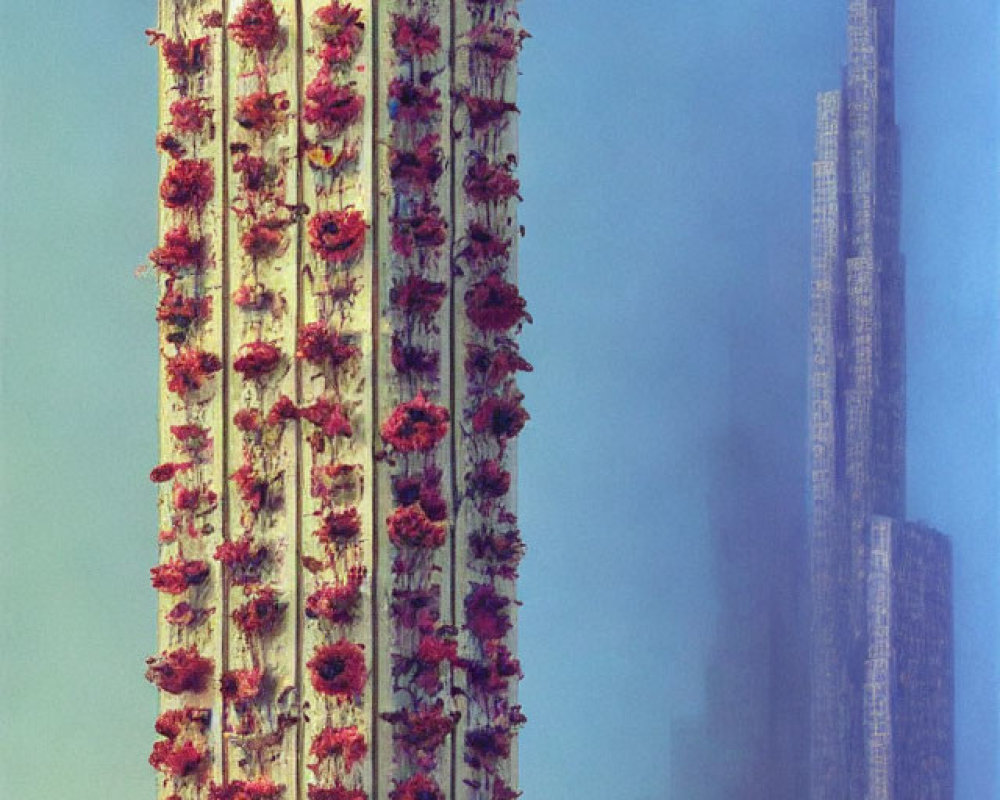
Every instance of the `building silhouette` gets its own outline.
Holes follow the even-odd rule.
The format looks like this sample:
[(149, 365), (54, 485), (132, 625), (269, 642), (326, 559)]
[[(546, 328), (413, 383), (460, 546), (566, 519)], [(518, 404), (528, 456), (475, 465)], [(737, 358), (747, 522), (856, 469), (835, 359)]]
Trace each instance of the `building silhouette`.
[(848, 30), (848, 61), (841, 90), (820, 94), (813, 182), (813, 245), (810, 314), (811, 351), (809, 383), (811, 644), (810, 797), (814, 800), (939, 799), (953, 796), (953, 670), (950, 542), (940, 532), (905, 520), (905, 263), (899, 249), (900, 205), (900, 145), (894, 114), (894, 0), (850, 0)]

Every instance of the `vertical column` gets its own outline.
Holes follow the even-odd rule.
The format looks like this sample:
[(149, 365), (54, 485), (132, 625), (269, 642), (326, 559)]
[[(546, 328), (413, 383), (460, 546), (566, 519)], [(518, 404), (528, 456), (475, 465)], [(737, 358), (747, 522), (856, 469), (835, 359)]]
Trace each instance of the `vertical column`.
[(161, 708), (150, 763), (161, 775), (158, 797), (188, 800), (202, 796), (207, 783), (223, 780), (225, 768), (220, 720), (222, 709), (215, 683), (226, 656), (225, 596), (221, 571), (211, 555), (225, 537), (225, 517), (220, 499), (225, 487), (225, 441), (222, 422), (226, 393), (225, 375), (220, 375), (226, 356), (224, 278), (226, 250), (223, 138), (225, 110), (222, 90), (226, 57), (221, 2), (174, 3), (162, 0), (159, 10), (160, 30), (147, 32), (160, 52), (160, 125), (156, 142), (160, 155), (160, 242), (148, 257), (159, 278), (160, 298), (156, 315), (160, 325), (160, 451), (162, 461), (149, 476), (162, 487), (159, 496), (160, 563), (151, 570), (152, 585), (158, 592), (158, 639), (161, 652), (148, 660), (147, 678), (161, 690)]
[(893, 712), (892, 703), (894, 672), (892, 653), (892, 633), (894, 629), (892, 557), (895, 523), (890, 518), (875, 516), (871, 522), (871, 544), (867, 573), (868, 650), (865, 665), (864, 710), (865, 749), (867, 782), (865, 800), (889, 800), (895, 796), (893, 789)]
[(298, 469), (294, 415), (295, 378), (296, 256), (297, 136), (292, 104), (297, 93), (295, 63), (298, 31), (293, 0), (239, 0), (230, 3), (226, 29), (229, 45), (226, 96), (228, 227), (231, 242), (227, 264), (230, 357), (227, 361), (228, 539), (215, 553), (226, 574), (227, 657), (219, 684), (226, 711), (223, 719), (227, 782), (218, 792), (227, 798), (239, 790), (262, 796), (296, 797), (297, 734), (296, 653), (298, 645), (294, 611), (297, 600), (296, 528)]
[(372, 179), (374, 120), (373, 74), (374, 4), (368, 1), (301, 0), (299, 9), (303, 42), (300, 97), (300, 145), (303, 159), (301, 209), (309, 211), (300, 234), (301, 308), (297, 349), (303, 473), (300, 559), (303, 638), (299, 669), (304, 711), (301, 735), (300, 796), (312, 800), (362, 800), (374, 793), (373, 717), (377, 712), (374, 676), (378, 647), (372, 592), (375, 569), (373, 381), (377, 324), (371, 315), (376, 257)]
[(456, 520), (454, 585), (456, 616), (461, 620), (464, 712), (457, 736), (455, 795), (481, 800), (516, 797), (516, 731), (524, 720), (516, 701), (516, 682), (520, 675), (514, 634), (517, 568), (523, 549), (514, 509), (514, 440), (528, 418), (515, 379), (517, 371), (531, 368), (519, 353), (516, 335), (528, 313), (516, 287), (517, 181), (516, 89), (517, 59), (523, 37), (514, 3), (454, 0), (454, 70), (452, 94), (457, 100), (452, 122), (455, 139), (453, 186), (455, 221), (452, 237), (453, 270), (456, 276), (452, 317), (456, 421), (453, 444), (460, 505)]

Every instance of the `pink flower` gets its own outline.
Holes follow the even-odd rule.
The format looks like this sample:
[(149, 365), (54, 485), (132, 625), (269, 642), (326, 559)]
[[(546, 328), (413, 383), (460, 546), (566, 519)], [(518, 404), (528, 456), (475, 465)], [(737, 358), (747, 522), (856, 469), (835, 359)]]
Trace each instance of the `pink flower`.
[(160, 185), (160, 196), (167, 208), (176, 209), (188, 208), (200, 212), (212, 197), (214, 188), (214, 177), (211, 162), (203, 159), (180, 159), (172, 162)]
[(473, 590), (466, 597), (464, 603), (466, 618), (465, 628), (483, 642), (503, 638), (509, 630), (511, 625), (507, 610), (512, 600), (497, 593), (492, 584), (478, 584), (472, 583)]
[(180, 648), (169, 652), (165, 651), (158, 657), (153, 657), (147, 660), (149, 667), (146, 673), (146, 679), (158, 686), (161, 690), (173, 694), (188, 692), (198, 693), (205, 689), (207, 679), (214, 668), (214, 662), (210, 659), (201, 656), (196, 647), (193, 645), (187, 648)]
[(525, 310), (526, 302), (520, 295), (515, 285), (507, 282), (497, 273), (492, 273), (483, 280), (471, 286), (465, 295), (467, 317), (481, 330), (498, 332), (507, 331), (523, 319), (530, 321), (530, 317)]
[(408, 547), (422, 549), (432, 549), (440, 547), (444, 544), (446, 536), (445, 531), (445, 526), (434, 522), (429, 519), (419, 504), (414, 504), (396, 509), (387, 520), (389, 538), (398, 548)]
[(397, 77), (391, 81), (388, 92), (389, 104), (389, 115), (391, 119), (410, 124), (427, 123), (441, 110), (440, 95), (440, 90), (427, 85), (410, 81)]
[(199, 560), (187, 560), (181, 557), (177, 557), (150, 569), (153, 588), (166, 594), (179, 595), (186, 591), (190, 586), (202, 584), (209, 577), (209, 567), (206, 562)]
[(166, 368), (168, 379), (168, 390), (175, 393), (182, 398), (186, 397), (189, 392), (198, 391), (212, 374), (222, 369), (222, 364), (218, 357), (210, 353), (192, 348), (183, 348), (175, 355), (167, 358)]
[(281, 362), (282, 355), (280, 349), (272, 343), (259, 340), (243, 344), (239, 349), (232, 368), (248, 380), (260, 378), (275, 370)]
[(477, 204), (504, 202), (513, 197), (519, 197), (519, 182), (513, 175), (513, 167), (510, 160), (496, 164), (492, 163), (484, 156), (476, 154), (472, 159), (463, 182), (463, 187), (471, 202)]
[(261, 54), (274, 48), (278, 41), (280, 34), (279, 21), (271, 0), (248, 0), (228, 27), (231, 38), (242, 46), (256, 51)]
[(463, 94), (463, 98), (469, 117), (471, 132), (476, 133), (488, 128), (499, 130), (505, 127), (508, 113), (519, 111), (516, 104), (499, 99)]
[(319, 257), (326, 261), (342, 265), (356, 258), (363, 252), (367, 227), (362, 213), (356, 210), (346, 209), (335, 211), (321, 211), (311, 218), (308, 227), (310, 245)]
[(237, 98), (234, 120), (242, 127), (261, 133), (269, 132), (279, 124), (289, 107), (289, 102), (285, 92), (269, 93), (265, 91), (258, 91)]
[(180, 98), (172, 103), (168, 109), (171, 116), (171, 125), (176, 132), (190, 134), (201, 133), (212, 115), (212, 110), (206, 106), (204, 98), (188, 96)]
[(509, 757), (511, 745), (511, 735), (509, 730), (499, 726), (484, 726), (484, 727), (468, 730), (465, 736), (465, 742), (466, 750), (465, 761), (475, 769), (486, 769), (492, 773), (498, 760)]
[(439, 26), (432, 24), (427, 17), (406, 17), (398, 14), (393, 16), (392, 44), (398, 56), (404, 60), (410, 60), (436, 54), (441, 50), (441, 35)]
[(329, 73), (324, 70), (318, 74), (306, 88), (303, 116), (306, 121), (316, 125), (321, 136), (331, 138), (339, 135), (360, 119), (364, 104), (364, 98), (349, 85), (332, 83)]
[(484, 645), (485, 658), (481, 661), (466, 662), (464, 666), (469, 687), (483, 693), (496, 695), (506, 692), (510, 678), (518, 678), (522, 676), (520, 663), (510, 652), (506, 646), (496, 641), (489, 641)]
[(192, 75), (202, 71), (207, 64), (209, 37), (203, 37), (193, 40), (188, 40), (181, 38), (175, 40), (167, 38), (165, 34), (148, 28), (145, 32), (150, 38), (150, 45), (160, 47), (161, 54), (168, 69), (178, 76)]
[(367, 670), (362, 646), (342, 639), (334, 643), (317, 647), (312, 658), (306, 665), (309, 670), (312, 686), (317, 692), (344, 700), (355, 697), (361, 693), (367, 680)]
[(269, 411), (266, 420), (269, 425), (278, 425), (284, 422), (299, 419), (299, 411), (292, 400), (287, 395), (281, 395)]
[(518, 54), (523, 40), (528, 35), (524, 32), (489, 23), (483, 23), (471, 29), (468, 34), (471, 60), (476, 64), (481, 65), (490, 75), (498, 75)]
[(361, 47), (364, 26), (361, 21), (361, 10), (348, 3), (342, 3), (333, 0), (328, 5), (320, 7), (313, 16), (312, 25), (317, 35), (323, 42), (320, 55), (324, 62), (332, 66), (349, 63)]
[(471, 265), (481, 268), (487, 266), (497, 259), (507, 259), (511, 242), (498, 236), (487, 226), (481, 223), (473, 221), (469, 225), (464, 241), (465, 245), (458, 255), (467, 260)]
[(313, 738), (309, 754), (317, 758), (317, 763), (308, 766), (316, 774), (319, 770), (319, 761), (335, 757), (342, 760), (344, 773), (350, 772), (354, 765), (364, 759), (368, 751), (367, 744), (364, 736), (357, 727), (353, 726), (335, 728), (328, 726)]
[(169, 277), (177, 277), (182, 271), (189, 270), (198, 271), (203, 267), (204, 251), (204, 239), (192, 239), (186, 224), (182, 224), (167, 231), (164, 235), (164, 242), (162, 246), (155, 249), (149, 254), (150, 261), (162, 272)]
[(491, 397), (483, 401), (473, 416), (473, 430), (477, 433), (488, 433), (500, 439), (514, 438), (523, 428), (525, 423), (530, 417), (526, 410), (521, 406), (522, 395), (518, 393), (507, 397)]
[(439, 146), (439, 135), (430, 134), (417, 141), (413, 150), (391, 149), (390, 153), (389, 168), (390, 177), (396, 185), (406, 190), (426, 192), (436, 183), (443, 173), (443, 152)]
[(469, 535), (470, 553), (479, 562), (486, 562), (480, 567), (486, 575), (493, 575), (510, 580), (517, 579), (517, 567), (524, 554), (524, 546), (519, 530), (513, 528), (501, 531), (486, 529)]
[(381, 434), (384, 440), (400, 452), (429, 452), (444, 438), (448, 431), (449, 413), (446, 408), (432, 404), (425, 399), (421, 392), (413, 400), (399, 404), (386, 421), (381, 425)]

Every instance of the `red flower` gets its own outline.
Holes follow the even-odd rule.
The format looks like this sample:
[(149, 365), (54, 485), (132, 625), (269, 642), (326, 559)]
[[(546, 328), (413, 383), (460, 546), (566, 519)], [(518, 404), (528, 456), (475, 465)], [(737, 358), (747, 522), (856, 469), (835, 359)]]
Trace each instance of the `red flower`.
[[(175, 482), (173, 493), (173, 503), (176, 510), (183, 511), (191, 511), (196, 512), (210, 509), (214, 507), (217, 500), (216, 492), (200, 487), (190, 488)], [(192, 536), (197, 535), (192, 532)]]
[(175, 209), (190, 208), (200, 212), (212, 197), (214, 188), (214, 177), (211, 162), (204, 159), (179, 159), (171, 163), (160, 185), (160, 196), (167, 208)]
[(201, 18), (202, 25), (207, 28), (220, 28), (224, 26), (224, 19), (221, 11), (216, 10), (204, 14)]
[(308, 788), (307, 796), (308, 800), (368, 800), (368, 794), (362, 789), (349, 789), (339, 782), (332, 787), (326, 788), (310, 784)]
[(464, 248), (458, 253), (472, 265), (478, 267), (486, 266), (496, 259), (507, 259), (511, 242), (509, 239), (503, 239), (496, 235), (487, 225), (474, 221), (469, 224), (466, 235)]
[(320, 135), (326, 138), (338, 136), (348, 127), (359, 120), (364, 106), (364, 98), (349, 85), (332, 83), (330, 76), (326, 71), (322, 71), (307, 85), (303, 114), (305, 121), (316, 124)]
[(405, 708), (395, 712), (381, 714), (382, 718), (394, 725), (393, 736), (400, 748), (423, 768), (433, 767), (435, 752), (442, 746), (453, 731), (459, 716), (457, 712), (451, 715), (444, 715), (442, 701), (438, 700), (432, 707)]
[(466, 315), (477, 327), (484, 331), (506, 331), (524, 319), (530, 321), (530, 317), (525, 310), (526, 302), (519, 294), (516, 285), (507, 282), (497, 273), (491, 273), (487, 278), (473, 285), (465, 294)]
[(234, 413), (233, 422), (237, 428), (245, 433), (258, 432), (261, 428), (261, 419), (260, 412), (256, 409), (243, 408)]
[(440, 355), (438, 351), (426, 350), (417, 346), (404, 344), (398, 333), (394, 333), (392, 340), (391, 360), (395, 369), (402, 374), (414, 374), (432, 377), (437, 375)]
[(322, 211), (313, 216), (309, 223), (308, 228), (310, 245), (321, 259), (337, 264), (344, 264), (356, 258), (363, 252), (366, 235), (366, 226), (363, 215), (360, 211), (348, 209), (333, 211)]
[(237, 98), (234, 120), (242, 127), (261, 133), (265, 133), (276, 127), (281, 121), (284, 114), (289, 108), (289, 102), (285, 92), (269, 93), (265, 91), (258, 91)]
[(310, 406), (300, 408), (299, 413), (300, 418), (319, 426), (324, 435), (331, 438), (339, 436), (350, 438), (354, 433), (347, 413), (340, 403), (332, 403), (324, 397), (320, 397)]
[(192, 348), (182, 348), (176, 355), (167, 358), (166, 368), (168, 379), (168, 390), (175, 393), (182, 398), (186, 397), (189, 392), (199, 390), (212, 374), (222, 369), (222, 363), (215, 355)]
[(194, 424), (184, 424), (186, 425), (170, 426), (170, 431), (184, 451), (191, 455), (195, 455), (199, 453), (205, 448), (211, 445), (211, 439), (208, 429)]
[(472, 159), (463, 182), (463, 187), (471, 202), (475, 204), (506, 201), (513, 197), (519, 197), (519, 181), (512, 175), (513, 167), (510, 161), (494, 164), (485, 157), (477, 154)]
[(499, 99), (475, 96), (465, 93), (462, 97), (469, 115), (470, 126), (473, 134), (491, 127), (500, 131), (506, 124), (507, 113), (519, 111), (516, 104)]
[(159, 465), (152, 470), (150, 474), (150, 480), (156, 483), (161, 483), (171, 480), (175, 475), (192, 467), (193, 462), (173, 463), (168, 462)]
[(204, 239), (192, 239), (186, 224), (182, 224), (167, 231), (164, 235), (164, 244), (151, 252), (148, 257), (159, 270), (169, 277), (176, 277), (181, 271), (190, 269), (197, 271), (202, 268), (204, 255)]
[(487, 500), (501, 498), (509, 491), (511, 483), (511, 474), (502, 468), (501, 464), (494, 460), (486, 460), (479, 463), (468, 478), (469, 488), (472, 494)]
[(324, 43), (319, 56), (329, 65), (347, 64), (360, 49), (364, 27), (361, 21), (361, 10), (348, 3), (342, 3), (333, 0), (326, 6), (320, 7), (313, 16), (312, 25), (317, 35)]
[(498, 776), (493, 775), (492, 790), (490, 800), (517, 800), (523, 793), (508, 786), (503, 779)]
[(428, 589), (414, 589), (410, 590), (394, 589), (391, 609), (393, 616), (401, 627), (410, 630), (416, 629), (425, 632), (430, 632), (434, 630), (439, 617), (440, 586), (435, 585)]
[(163, 619), (170, 624), (179, 627), (186, 627), (198, 624), (214, 612), (214, 609), (196, 609), (189, 602), (183, 601), (173, 606)]
[(252, 514), (256, 514), (266, 505), (268, 498), (268, 482), (256, 473), (252, 463), (244, 462), (230, 477), (239, 490), (240, 498)]
[(440, 665), (446, 662), (457, 666), (460, 661), (457, 651), (457, 642), (427, 633), (421, 638), (416, 652), (412, 658), (393, 657), (397, 662), (393, 671), (395, 676), (403, 675), (411, 669), (416, 668), (412, 682), (429, 695), (437, 694), (441, 690)]
[(166, 594), (177, 595), (182, 594), (189, 586), (199, 585), (205, 581), (209, 574), (209, 567), (206, 562), (199, 560), (188, 560), (178, 557), (150, 569), (153, 588)]
[(279, 254), (283, 248), (285, 241), (283, 230), (290, 222), (276, 217), (266, 217), (253, 223), (241, 236), (240, 243), (245, 253), (254, 259), (264, 259), (271, 258)]
[(308, 767), (318, 774), (319, 768), (319, 761), (333, 757), (337, 757), (343, 760), (343, 772), (350, 772), (354, 765), (364, 759), (367, 754), (367, 745), (364, 735), (354, 726), (335, 728), (328, 726), (313, 738), (309, 754), (317, 758), (317, 763)]
[(323, 544), (329, 546), (342, 546), (352, 541), (361, 534), (361, 521), (357, 508), (351, 507), (341, 511), (331, 511), (324, 519), (321, 525), (314, 533)]
[(465, 761), (475, 769), (486, 769), (492, 772), (498, 759), (510, 757), (511, 735), (509, 730), (499, 726), (485, 726), (479, 728), (466, 731), (465, 740), (466, 752)]
[(430, 521), (419, 504), (414, 504), (396, 509), (387, 520), (389, 538), (396, 546), (401, 548), (405, 547), (433, 549), (442, 546), (445, 540), (445, 526)]
[(396, 781), (396, 788), (390, 792), (390, 800), (445, 800), (444, 794), (438, 785), (429, 776), (418, 773), (403, 782)]
[(277, 425), (287, 421), (299, 419), (299, 411), (292, 400), (286, 395), (281, 395), (270, 410), (266, 420), (269, 425)]
[(155, 142), (157, 150), (168, 155), (171, 159), (178, 159), (184, 156), (187, 151), (181, 142), (172, 134), (161, 132), (157, 134)]
[(273, 783), (270, 778), (261, 776), (251, 781), (232, 781), (223, 786), (212, 784), (209, 791), (208, 800), (277, 800), (284, 791), (284, 787)]
[(474, 559), (480, 562), (485, 562), (486, 566), (482, 567), (484, 574), (493, 575), (510, 580), (517, 578), (517, 567), (524, 554), (524, 546), (519, 530), (514, 528), (502, 531), (498, 531), (487, 529), (469, 536), (470, 551)]
[(278, 601), (277, 594), (273, 588), (268, 588), (258, 589), (250, 600), (233, 611), (232, 618), (236, 624), (245, 635), (270, 633), (280, 622), (286, 605)]
[(411, 273), (401, 282), (394, 285), (390, 291), (390, 301), (405, 314), (418, 316), (425, 324), (429, 322), (432, 316), (439, 311), (448, 292), (446, 283), (430, 281), (419, 275)]
[(472, 28), (468, 34), (470, 42), (470, 54), (474, 61), (484, 66), (492, 74), (497, 74), (511, 61), (517, 57), (523, 39), (528, 35), (524, 32), (488, 23), (484, 23)]
[(214, 662), (210, 659), (201, 656), (193, 644), (188, 648), (180, 648), (169, 652), (165, 651), (160, 656), (147, 659), (148, 668), (146, 674), (146, 679), (158, 686), (161, 690), (173, 694), (180, 694), (184, 692), (202, 692), (205, 688), (207, 679), (214, 668)]
[(392, 217), (393, 230), (391, 244), (394, 251), (405, 257), (413, 256), (414, 251), (441, 247), (447, 239), (447, 225), (438, 208), (426, 201), (419, 210), (413, 212), (407, 217)]
[(144, 32), (150, 37), (149, 45), (160, 46), (161, 54), (168, 69), (178, 76), (196, 74), (204, 69), (207, 62), (209, 38), (205, 37), (193, 40), (186, 40), (181, 38), (174, 40), (167, 38), (165, 34), (148, 29)]
[(193, 134), (202, 132), (206, 123), (211, 119), (212, 110), (206, 106), (204, 98), (196, 97), (183, 97), (170, 104), (169, 111), (171, 118), (171, 125), (176, 132), (181, 133)]
[(345, 582), (332, 584), (323, 584), (306, 599), (305, 615), (311, 619), (323, 619), (335, 624), (347, 625), (354, 621), (361, 598), (361, 589), (368, 571), (363, 567), (350, 567)]
[(390, 152), (389, 171), (391, 180), (404, 190), (426, 192), (436, 183), (443, 173), (443, 151), (438, 145), (440, 137), (436, 134), (430, 134), (417, 141), (413, 150), (405, 150), (392, 148)]
[(162, 740), (155, 743), (149, 759), (150, 765), (155, 769), (174, 778), (182, 778), (191, 776), (200, 771), (206, 762), (207, 751), (198, 748), (190, 741), (186, 741), (180, 744), (167, 740)]
[(233, 163), (233, 172), (240, 175), (242, 188), (249, 192), (259, 192), (272, 178), (273, 169), (264, 158), (244, 154)]
[(233, 303), (242, 309), (262, 311), (272, 306), (275, 298), (271, 290), (259, 284), (244, 284), (238, 287), (232, 294)]
[(523, 428), (525, 423), (530, 417), (520, 403), (524, 396), (519, 393), (509, 397), (491, 397), (483, 401), (473, 417), (473, 430), (477, 433), (489, 433), (500, 439), (514, 438)]
[(253, 584), (259, 581), (261, 568), (269, 555), (266, 545), (256, 545), (248, 534), (240, 540), (224, 542), (217, 547), (213, 557), (225, 566), (229, 572), (229, 578), (234, 584), (241, 585)]
[(281, 361), (281, 350), (272, 343), (259, 340), (247, 343), (241, 346), (233, 363), (234, 370), (242, 374), (245, 379), (258, 379), (268, 374), (277, 368)]
[(319, 321), (302, 326), (299, 330), (296, 358), (304, 359), (317, 366), (328, 366), (336, 370), (352, 359), (360, 356), (361, 350), (351, 343), (347, 337), (343, 337), (336, 331), (331, 329), (326, 322)]
[(220, 692), (224, 701), (244, 704), (257, 698), (261, 691), (264, 674), (262, 668), (240, 669), (227, 671), (220, 677)]
[(212, 296), (196, 297), (187, 296), (174, 287), (170, 286), (159, 303), (156, 316), (157, 320), (176, 327), (178, 331), (167, 334), (166, 339), (174, 343), (179, 343), (185, 341), (187, 334), (187, 330), (193, 323), (208, 320), (211, 314)]
[(440, 90), (421, 83), (417, 83), (398, 77), (391, 81), (388, 92), (388, 99), (389, 115), (392, 120), (413, 124), (429, 122), (435, 114), (441, 110), (440, 95)]
[(483, 661), (466, 662), (464, 666), (469, 687), (487, 694), (499, 694), (506, 691), (509, 679), (522, 676), (520, 662), (514, 658), (506, 646), (495, 641), (488, 641), (484, 647), (485, 657)]
[(436, 54), (441, 49), (441, 36), (439, 26), (433, 24), (425, 17), (406, 17), (398, 14), (393, 16), (392, 44), (398, 56), (404, 60), (408, 60)]
[(468, 344), (465, 365), (466, 374), (470, 381), (480, 380), (488, 388), (499, 386), (509, 376), (519, 371), (532, 371), (532, 365), (520, 356), (514, 343), (499, 343), (495, 351), (473, 344)]
[(448, 431), (449, 413), (446, 408), (432, 404), (425, 399), (421, 392), (413, 400), (399, 404), (381, 427), (381, 435), (392, 447), (401, 452), (429, 452), (444, 438)]
[(473, 591), (466, 596), (464, 603), (466, 618), (465, 628), (480, 640), (485, 641), (504, 638), (511, 625), (507, 609), (512, 600), (497, 593), (491, 584), (473, 584)]
[(175, 709), (166, 711), (160, 714), (155, 723), (155, 729), (157, 733), (171, 740), (178, 738), (185, 730), (203, 732), (209, 725), (211, 714), (211, 709), (185, 706), (181, 709)]
[(248, 0), (228, 27), (232, 39), (244, 47), (257, 51), (261, 54), (274, 48), (278, 41), (280, 34), (278, 17), (270, 0)]
[(344, 700), (360, 695), (368, 678), (362, 646), (350, 642), (343, 638), (335, 643), (317, 647), (312, 658), (306, 665), (310, 670), (311, 684), (317, 692)]

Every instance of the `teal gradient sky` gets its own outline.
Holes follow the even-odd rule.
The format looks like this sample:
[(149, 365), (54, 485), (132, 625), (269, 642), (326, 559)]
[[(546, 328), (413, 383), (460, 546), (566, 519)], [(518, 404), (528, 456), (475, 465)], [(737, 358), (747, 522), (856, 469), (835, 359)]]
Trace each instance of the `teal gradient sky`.
[[(521, 439), (520, 518), (529, 549), (521, 586), (522, 700), (530, 720), (521, 737), (522, 784), (528, 800), (669, 799), (670, 720), (703, 710), (705, 661), (718, 612), (708, 528), (714, 438), (738, 417), (794, 470), (804, 466), (809, 200), (815, 93), (840, 84), (847, 0), (636, 0), (629, 2), (525, 0), (522, 19), (530, 33), (522, 61), (522, 289), (535, 320), (522, 339), (536, 370), (522, 381), (533, 418)], [(142, 678), (145, 657), (155, 649), (155, 599), (147, 571), (156, 559), (155, 491), (146, 476), (156, 461), (156, 282), (132, 275), (156, 240), (156, 57), (141, 32), (156, 23), (153, 0), (0, 0), (0, 799), (19, 800), (152, 798), (155, 777), (147, 765), (157, 694)], [(955, 537), (959, 800), (1000, 798), (997, 691), (1000, 554), (998, 415), (1000, 364), (998, 213), (998, 22), (996, 0), (899, 0), (897, 36), (898, 109), (904, 152), (903, 248), (908, 262), (909, 512)], [(727, 395), (733, 339), (754, 355), (745, 395)]]

